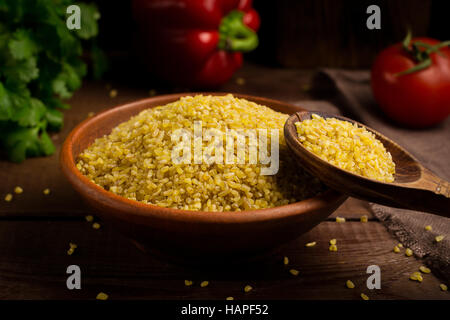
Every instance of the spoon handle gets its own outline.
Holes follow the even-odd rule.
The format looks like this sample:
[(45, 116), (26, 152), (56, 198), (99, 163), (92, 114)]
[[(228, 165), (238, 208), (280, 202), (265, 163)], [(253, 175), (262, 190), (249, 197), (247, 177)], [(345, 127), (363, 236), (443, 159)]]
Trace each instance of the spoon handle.
[(408, 185), (404, 193), (400, 192), (404, 195), (396, 198), (401, 204), (414, 209), (433, 213), (450, 218), (450, 183), (440, 178), (427, 169), (423, 167), (422, 176), (418, 181)]
[(423, 176), (421, 180), (422, 182), (423, 180), (424, 189), (426, 189), (432, 191), (437, 194), (445, 196), (446, 198), (450, 198), (450, 183), (440, 178), (435, 175), (430, 171), (428, 169), (424, 169)]

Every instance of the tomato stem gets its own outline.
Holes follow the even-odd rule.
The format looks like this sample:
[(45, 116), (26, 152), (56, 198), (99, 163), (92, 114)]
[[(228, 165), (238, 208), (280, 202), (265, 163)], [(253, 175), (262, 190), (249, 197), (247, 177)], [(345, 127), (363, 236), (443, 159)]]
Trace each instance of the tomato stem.
[[(397, 73), (396, 76), (399, 76), (409, 74), (420, 71), (427, 68), (432, 65), (432, 61), (430, 55), (432, 52), (441, 55), (443, 54), (439, 50), (442, 48), (450, 45), (450, 41), (445, 41), (437, 44), (433, 46), (429, 44), (425, 43), (421, 41), (414, 41), (411, 45), (412, 35), (411, 31), (409, 28), (407, 34), (405, 38), (402, 42), (402, 47), (417, 63), (415, 66), (407, 70)], [(419, 47), (425, 48), (425, 50), (421, 50)]]

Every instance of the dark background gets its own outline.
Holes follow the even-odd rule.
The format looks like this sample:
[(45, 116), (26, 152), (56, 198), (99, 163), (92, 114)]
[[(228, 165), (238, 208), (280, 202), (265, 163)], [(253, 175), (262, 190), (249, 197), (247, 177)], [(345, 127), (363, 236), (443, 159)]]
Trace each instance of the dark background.
[[(246, 55), (246, 59), (269, 66), (308, 68), (325, 67), (360, 68), (369, 68), (375, 56), (382, 48), (403, 39), (409, 26), (415, 36), (428, 36), (443, 40), (450, 40), (450, 29), (448, 25), (448, 0), (357, 0), (280, 0), (276, 1), (256, 0), (253, 5), (260, 14), (262, 23), (259, 33), (260, 45), (255, 51)], [(130, 55), (133, 55), (133, 41), (136, 28), (131, 13), (131, 0), (94, 0), (101, 12), (99, 39), (100, 45), (107, 52), (115, 71), (125, 66), (130, 69)], [(366, 26), (367, 7), (372, 4), (377, 4), (381, 8), (382, 30), (368, 30)]]

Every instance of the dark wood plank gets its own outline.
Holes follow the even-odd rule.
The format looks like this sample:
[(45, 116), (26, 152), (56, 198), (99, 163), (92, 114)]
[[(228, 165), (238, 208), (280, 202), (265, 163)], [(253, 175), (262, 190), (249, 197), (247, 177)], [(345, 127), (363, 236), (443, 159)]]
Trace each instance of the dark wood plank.
[(370, 219), (376, 219), (371, 210), (367, 201), (361, 200), (355, 198), (349, 197), (329, 218), (329, 220), (335, 220), (336, 217), (343, 217), (349, 220), (360, 220), (361, 216), (365, 215)]
[[(142, 253), (129, 242), (107, 226), (95, 231), (86, 221), (15, 221), (2, 219), (0, 226), (0, 299), (93, 299), (99, 291), (107, 292), (112, 299), (223, 299), (228, 296), (233, 296), (237, 299), (358, 299), (361, 292), (365, 292), (373, 299), (450, 299), (449, 294), (441, 291), (438, 286), (440, 282), (433, 274), (425, 275), (423, 284), (408, 280), (409, 275), (417, 269), (422, 263), (414, 258), (392, 252), (395, 241), (379, 222), (348, 222), (344, 223), (324, 222), (267, 260), (256, 264), (247, 264), (226, 268), (211, 268), (201, 270), (172, 265)], [(82, 289), (69, 291), (65, 286), (67, 265), (78, 264), (82, 271)], [(373, 264), (380, 266), (382, 273), (382, 289), (369, 291), (365, 286), (367, 266)], [(336, 238), (338, 242), (338, 252), (328, 251), (328, 238)], [(68, 256), (66, 252), (70, 240), (78, 245), (74, 256)], [(347, 289), (344, 282), (350, 278), (356, 285), (356, 289)], [(288, 271), (291, 267), (300, 270), (300, 276), (294, 277)], [(242, 288), (249, 283), (255, 290), (245, 294)], [(306, 249), (304, 243), (317, 240), (317, 246)], [(183, 286), (185, 278), (195, 280), (192, 287)], [(282, 262), (283, 255), (290, 257), (290, 265), (285, 267)], [(199, 288), (201, 280), (210, 280), (210, 285), (205, 288)]]

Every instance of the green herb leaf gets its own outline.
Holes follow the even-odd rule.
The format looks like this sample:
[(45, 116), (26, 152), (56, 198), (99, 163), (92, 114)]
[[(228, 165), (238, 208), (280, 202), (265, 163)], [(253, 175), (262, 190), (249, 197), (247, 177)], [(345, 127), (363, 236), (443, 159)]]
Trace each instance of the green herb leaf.
[(45, 118), (47, 122), (50, 129), (57, 130), (61, 129), (61, 128), (63, 124), (63, 116), (62, 112), (59, 111), (54, 109), (47, 109), (46, 111)]
[[(81, 57), (83, 47), (81, 43), (98, 35), (98, 20), (100, 16), (94, 4), (75, 3), (81, 8), (81, 30), (69, 30), (66, 25), (67, 14), (65, 9), (75, 2), (70, 0), (0, 0), (0, 146), (9, 156), (12, 161), (19, 162), (30, 156), (50, 155), (56, 150), (46, 129), (59, 130), (63, 124), (63, 115), (60, 109), (68, 109), (69, 105), (60, 100), (71, 97), (74, 91), (80, 88), (82, 79), (86, 74), (87, 68)], [(99, 75), (105, 68), (102, 52), (91, 42), (94, 65), (94, 76)]]
[(97, 21), (100, 17), (99, 13), (96, 6), (93, 4), (76, 3), (80, 7), (81, 13), (81, 28), (76, 30), (78, 36), (83, 39), (88, 39), (97, 36), (98, 32), (98, 28)]
[(26, 30), (20, 29), (15, 32), (12, 38), (9, 42), (9, 47), (11, 54), (14, 58), (19, 60), (22, 59), (28, 59), (32, 57), (38, 50), (38, 46), (34, 41), (31, 32)]

